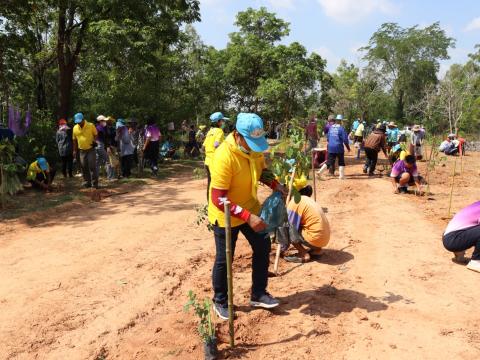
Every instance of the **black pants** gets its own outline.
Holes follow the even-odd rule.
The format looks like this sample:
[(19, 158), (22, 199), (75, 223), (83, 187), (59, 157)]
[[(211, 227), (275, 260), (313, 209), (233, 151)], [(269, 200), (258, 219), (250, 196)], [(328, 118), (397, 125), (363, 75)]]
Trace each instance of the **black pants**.
[(205, 165), (205, 167), (207, 174), (207, 204), (209, 201), (210, 186), (211, 182), (211, 174), (209, 168), (209, 166)]
[(71, 153), (70, 155), (62, 156), (61, 155), (62, 169), (62, 173), (65, 178), (67, 177), (67, 172), (69, 177), (73, 177), (73, 156)]
[(133, 154), (129, 155), (125, 155), (121, 157), (121, 162), (122, 176), (127, 178), (131, 176), (131, 170), (133, 162)]
[[(232, 261), (233, 259), (235, 247), (239, 232), (242, 232), (248, 241), (253, 251), (252, 262), (252, 286), (251, 293), (255, 296), (261, 296), (265, 294), (268, 282), (269, 255), (271, 248), (270, 240), (266, 234), (256, 233), (247, 223), (233, 228), (232, 229)], [(227, 307), (228, 294), (227, 283), (226, 248), (225, 228), (214, 226), (214, 233), (216, 249), (216, 255), (212, 273), (212, 280), (214, 292), (214, 302)]]
[(159, 141), (151, 141), (147, 146), (147, 147), (144, 153), (144, 158), (148, 160), (149, 160), (150, 166), (153, 172), (156, 172), (157, 170), (159, 154), (160, 145)]
[[(49, 180), (47, 176), (45, 176), (43, 172), (41, 172), (36, 175), (36, 181), (37, 181), (46, 185), (49, 185)], [(53, 180), (54, 180), (56, 172), (56, 169), (50, 166), (49, 172), (50, 176), (50, 185)], [(33, 181), (29, 181), (32, 185), (32, 187), (38, 189), (42, 189), (40, 185)]]
[(444, 246), (448, 251), (455, 252), (459, 252), (464, 251), (474, 246), (474, 251), (472, 255), (472, 260), (480, 260), (480, 225), (477, 225), (466, 229), (451, 232), (443, 236), (443, 242)]
[(345, 162), (344, 153), (328, 153), (328, 157), (327, 164), (329, 171), (332, 174), (334, 174), (335, 170), (335, 164), (337, 157), (338, 159), (338, 166), (345, 166)]
[(377, 164), (378, 158), (378, 153), (379, 152), (374, 149), (370, 148), (365, 148), (366, 159), (365, 163), (364, 168), (369, 170), (369, 174), (373, 175)]

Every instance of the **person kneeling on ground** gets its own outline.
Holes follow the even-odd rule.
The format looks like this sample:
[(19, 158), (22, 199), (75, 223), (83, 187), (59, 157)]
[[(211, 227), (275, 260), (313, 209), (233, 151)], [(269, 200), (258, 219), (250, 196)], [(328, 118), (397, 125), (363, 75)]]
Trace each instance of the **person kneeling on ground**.
[[(252, 271), (251, 306), (266, 308), (273, 308), (279, 305), (279, 301), (270, 295), (267, 291), (269, 259), (271, 244), (268, 234), (264, 232), (267, 226), (265, 222), (257, 215), (261, 212), (257, 194), (258, 183), (265, 168), (265, 161), (263, 153), (268, 147), (263, 126), (263, 121), (258, 115), (251, 113), (240, 113), (237, 117), (236, 128), (218, 148), (210, 164), (211, 177), (210, 192), (208, 208), (208, 219), (213, 228), (216, 250), (216, 255), (212, 273), (212, 279), (214, 294), (214, 310), (223, 321), (228, 319), (227, 291), (226, 238), (224, 206), (225, 201), (230, 201), (232, 260), (234, 255), (235, 247), (239, 232), (243, 234), (252, 248)], [(285, 189), (274, 180), (268, 185), (272, 188), (285, 193)]]
[(449, 251), (454, 252), (455, 256), (453, 260), (460, 263), (465, 263), (466, 261), (464, 256), (467, 249), (474, 247), (471, 259), (467, 264), (467, 268), (474, 271), (480, 272), (480, 200), (464, 208), (457, 213), (449, 223), (443, 236), (443, 246)]
[(365, 143), (364, 148), (366, 156), (366, 159), (363, 171), (366, 175), (367, 171), (369, 176), (373, 176), (375, 171), (378, 159), (378, 154), (381, 149), (386, 157), (388, 157), (386, 150), (386, 134), (385, 136), (386, 128), (383, 124), (381, 126), (375, 129), (374, 132), (369, 135)]
[(330, 226), (327, 218), (320, 205), (310, 198), (313, 192), (311, 186), (307, 186), (300, 190), (301, 198), (300, 203), (295, 203), (293, 196), (287, 206), (289, 226), (289, 241), (298, 252), (296, 256), (287, 256), (283, 259), (290, 262), (303, 263), (310, 261), (311, 257), (316, 255), (320, 255), (323, 248), (329, 243), (330, 237)]
[(37, 156), (36, 161), (32, 162), (28, 168), (27, 173), (26, 179), (31, 183), (33, 188), (41, 189), (47, 191), (52, 191), (51, 185), (53, 181), (55, 174), (55, 169), (51, 168), (44, 156)]
[(408, 186), (416, 185), (418, 191), (421, 194), (422, 187), (421, 182), (421, 178), (419, 175), (418, 170), (415, 159), (414, 155), (409, 155), (405, 157), (405, 160), (399, 160), (393, 165), (392, 170), (390, 175), (394, 189), (395, 193), (408, 193)]

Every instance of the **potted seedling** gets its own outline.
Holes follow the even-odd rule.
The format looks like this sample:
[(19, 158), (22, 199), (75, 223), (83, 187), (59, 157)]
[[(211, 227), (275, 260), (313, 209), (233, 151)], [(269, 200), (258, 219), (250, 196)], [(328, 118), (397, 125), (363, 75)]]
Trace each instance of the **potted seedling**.
[(202, 301), (198, 301), (196, 294), (190, 290), (188, 294), (189, 299), (187, 303), (184, 307), (184, 311), (188, 312), (192, 307), (199, 320), (198, 327), (198, 333), (204, 344), (204, 352), (206, 360), (213, 360), (217, 359), (218, 354), (216, 334), (215, 333), (215, 329), (211, 317), (211, 311), (212, 305), (211, 301), (207, 298)]

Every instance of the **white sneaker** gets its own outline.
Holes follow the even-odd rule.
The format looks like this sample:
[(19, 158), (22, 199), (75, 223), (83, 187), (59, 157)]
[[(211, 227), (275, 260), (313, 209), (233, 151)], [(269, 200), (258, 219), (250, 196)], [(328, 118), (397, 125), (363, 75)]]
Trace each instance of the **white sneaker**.
[(467, 269), (469, 269), (473, 271), (480, 272), (480, 260), (470, 260), (470, 261), (467, 265)]

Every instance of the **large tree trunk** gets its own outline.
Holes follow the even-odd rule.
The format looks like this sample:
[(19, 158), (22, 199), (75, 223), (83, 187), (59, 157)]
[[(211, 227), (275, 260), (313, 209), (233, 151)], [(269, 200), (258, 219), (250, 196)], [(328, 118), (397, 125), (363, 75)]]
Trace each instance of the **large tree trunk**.
[[(83, 40), (88, 22), (85, 18), (79, 23), (75, 23), (76, 11), (76, 6), (71, 1), (59, 0), (58, 11), (57, 53), (57, 57), (59, 72), (59, 97), (57, 114), (59, 118), (66, 118), (69, 114), (71, 110), (71, 98), (74, 74), (77, 67), (78, 60), (78, 56), (82, 48)], [(76, 34), (76, 44), (73, 44), (72, 34), (75, 28), (79, 28)]]
[(404, 92), (403, 90), (399, 90), (399, 93), (397, 98), (396, 113), (396, 119), (397, 121), (401, 121), (403, 119), (404, 115)]

